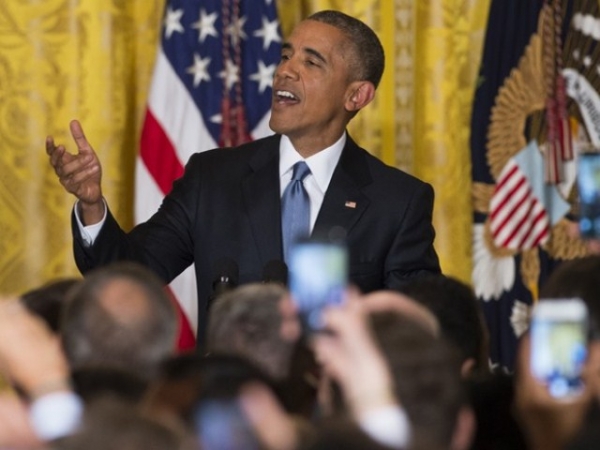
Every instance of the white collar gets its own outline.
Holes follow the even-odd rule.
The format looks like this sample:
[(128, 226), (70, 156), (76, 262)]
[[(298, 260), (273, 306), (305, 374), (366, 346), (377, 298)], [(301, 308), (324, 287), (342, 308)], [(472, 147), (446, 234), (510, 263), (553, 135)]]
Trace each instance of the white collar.
[(347, 140), (347, 134), (345, 130), (341, 137), (332, 145), (305, 159), (296, 151), (288, 137), (284, 135), (281, 136), (280, 145), (279, 175), (281, 177), (291, 170), (294, 164), (300, 161), (305, 161), (309, 167), (314, 178), (320, 190), (324, 193), (327, 189), (342, 152)]

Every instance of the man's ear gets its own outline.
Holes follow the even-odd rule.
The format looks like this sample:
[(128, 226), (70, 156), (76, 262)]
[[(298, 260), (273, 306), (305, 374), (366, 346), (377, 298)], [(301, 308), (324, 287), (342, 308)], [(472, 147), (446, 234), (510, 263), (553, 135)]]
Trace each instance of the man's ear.
[(350, 112), (356, 112), (358, 111), (367, 105), (373, 100), (375, 92), (375, 87), (370, 81), (356, 81), (351, 83), (348, 89), (348, 95), (344, 105), (346, 110)]

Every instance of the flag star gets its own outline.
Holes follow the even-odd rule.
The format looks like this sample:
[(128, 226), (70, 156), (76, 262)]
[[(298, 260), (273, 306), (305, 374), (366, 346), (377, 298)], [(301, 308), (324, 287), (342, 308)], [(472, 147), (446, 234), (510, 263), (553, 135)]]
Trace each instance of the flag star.
[(258, 72), (257, 72), (249, 76), (250, 79), (259, 83), (259, 92), (263, 93), (267, 87), (272, 87), (273, 76), (277, 65), (273, 64), (266, 67), (262, 60), (258, 60)]
[(217, 124), (221, 124), (222, 122), (222, 115), (220, 114), (216, 114), (212, 116), (211, 115), (210, 120), (211, 122)]
[(193, 65), (189, 67), (186, 71), (186, 73), (193, 74), (194, 78), (193, 84), (195, 88), (203, 81), (210, 81), (210, 76), (207, 70), (208, 66), (211, 61), (211, 57), (201, 58), (196, 52), (194, 55), (194, 61)]
[(215, 22), (217, 18), (217, 13), (215, 12), (207, 15), (206, 10), (202, 9), (200, 12), (199, 21), (192, 23), (192, 28), (199, 30), (199, 34), (198, 38), (199, 42), (203, 43), (207, 36), (219, 37), (217, 31), (215, 27)]
[(239, 82), (239, 68), (230, 60), (226, 61), (225, 69), (219, 73), (219, 77), (223, 79), (225, 83), (227, 90), (230, 90), (232, 86)]
[(226, 29), (226, 33), (231, 36), (232, 42), (235, 47), (238, 43), (240, 39), (247, 39), (247, 36), (244, 31), (243, 28), (247, 19), (247, 18), (243, 16), (239, 18), (234, 22), (228, 25)]
[(276, 20), (269, 22), (268, 18), (263, 16), (262, 19), (262, 28), (254, 32), (254, 36), (263, 38), (263, 48), (266, 52), (272, 42), (281, 42), (281, 37), (279, 36), (278, 25), (278, 21)]
[(173, 10), (169, 6), (164, 20), (165, 34), (168, 40), (171, 36), (173, 32), (183, 33), (184, 29), (181, 23), (181, 18), (183, 14), (184, 10), (183, 9)]

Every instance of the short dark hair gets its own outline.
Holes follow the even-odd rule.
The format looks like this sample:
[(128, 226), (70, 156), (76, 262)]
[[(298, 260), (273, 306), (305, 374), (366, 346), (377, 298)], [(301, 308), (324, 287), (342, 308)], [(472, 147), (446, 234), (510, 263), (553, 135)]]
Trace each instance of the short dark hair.
[(142, 411), (134, 405), (122, 402), (115, 398), (109, 396), (100, 398), (86, 407), (82, 422), (73, 433), (52, 443), (52, 448), (58, 450), (75, 450), (85, 448), (91, 450), (114, 450), (119, 449), (140, 450), (161, 450), (165, 449), (180, 450), (195, 449), (186, 433), (176, 425), (158, 417), (153, 417)]
[(52, 281), (48, 283), (22, 294), (20, 298), (21, 301), (29, 311), (42, 319), (54, 333), (59, 333), (60, 319), (62, 312), (69, 291), (82, 280), (75, 278), (66, 278)]
[(464, 359), (472, 358), (475, 362), (479, 372), (488, 372), (488, 332), (479, 303), (473, 290), (466, 284), (454, 278), (442, 275), (431, 275), (413, 280), (401, 288), (401, 292), (431, 310), (439, 321), (442, 332), (460, 351)]
[[(174, 351), (177, 332), (177, 318), (175, 309), (165, 291), (163, 284), (155, 274), (148, 269), (138, 264), (130, 262), (119, 262), (92, 271), (71, 291), (62, 317), (61, 328), (64, 349), (72, 369), (93, 365), (121, 368), (125, 370), (133, 370), (142, 377), (150, 378), (157, 373), (159, 364)], [(127, 304), (129, 294), (133, 292), (141, 294), (144, 306), (140, 309), (139, 316), (134, 318), (117, 316), (114, 311), (110, 311), (103, 302), (106, 298), (106, 291), (119, 282), (125, 282), (134, 289), (126, 292), (117, 291), (120, 304)]]
[(451, 440), (461, 408), (467, 405), (466, 393), (460, 374), (461, 361), (457, 350), (447, 342), (432, 335), (414, 321), (396, 314), (372, 313), (370, 319), (371, 330), (378, 345), (388, 364), (394, 380), (397, 397), (406, 410), (415, 431), (424, 430), (433, 444), (445, 447)]
[(381, 80), (384, 69), (385, 59), (383, 47), (379, 39), (375, 33), (368, 25), (357, 19), (339, 11), (331, 10), (324, 10), (310, 15), (307, 19), (327, 24), (336, 28), (343, 32), (347, 37), (355, 56), (350, 63), (350, 72), (355, 80), (365, 80), (371, 82), (376, 88)]
[(588, 308), (591, 322), (596, 334), (600, 329), (600, 255), (592, 255), (586, 257), (562, 262), (550, 275), (540, 289), (540, 298), (569, 298), (578, 297), (582, 299)]

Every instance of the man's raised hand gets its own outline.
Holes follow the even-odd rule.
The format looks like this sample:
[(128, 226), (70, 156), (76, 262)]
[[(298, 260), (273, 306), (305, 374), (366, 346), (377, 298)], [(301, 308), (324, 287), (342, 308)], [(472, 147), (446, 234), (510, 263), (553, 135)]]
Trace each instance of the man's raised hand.
[(64, 145), (56, 145), (52, 136), (46, 137), (46, 151), (50, 158), (50, 162), (56, 173), (60, 182), (66, 190), (76, 196), (80, 202), (80, 211), (83, 222), (87, 225), (99, 222), (104, 214), (104, 206), (101, 187), (101, 178), (102, 172), (100, 162), (95, 152), (87, 140), (80, 124), (76, 119), (70, 122), (70, 130), (77, 147), (77, 153), (73, 154), (66, 151)]

